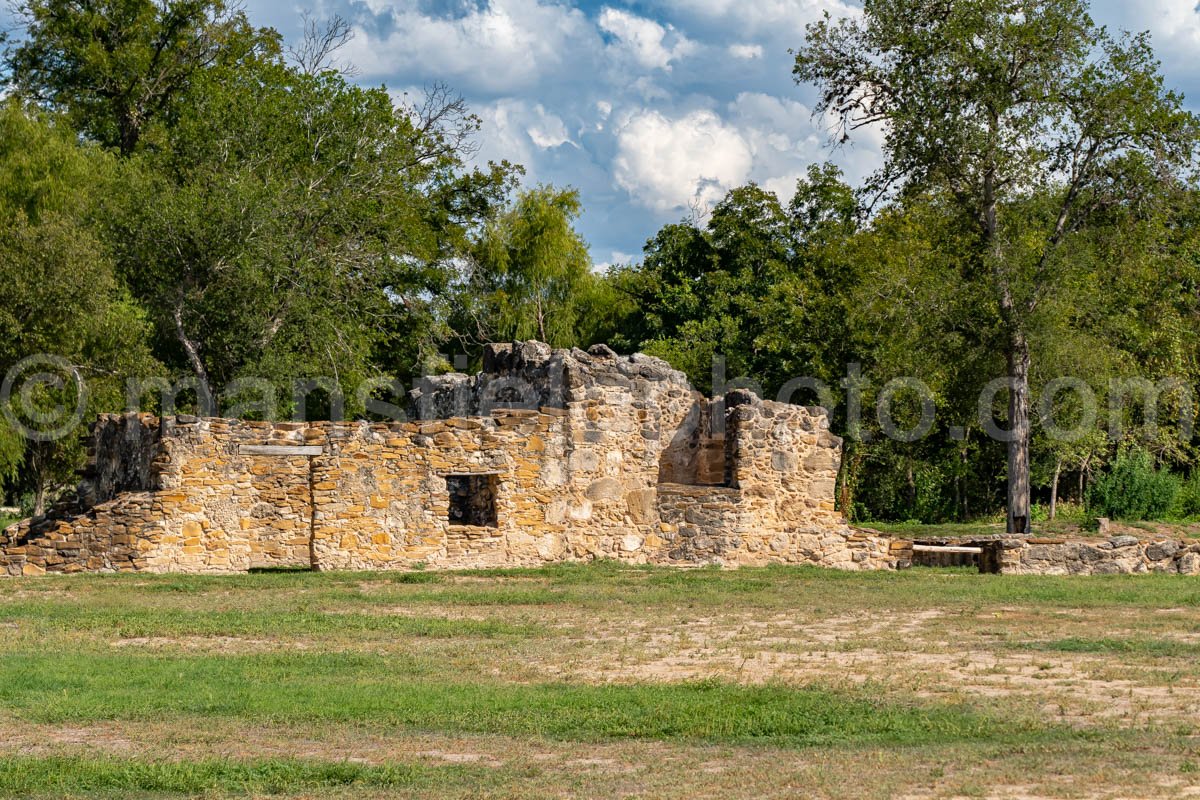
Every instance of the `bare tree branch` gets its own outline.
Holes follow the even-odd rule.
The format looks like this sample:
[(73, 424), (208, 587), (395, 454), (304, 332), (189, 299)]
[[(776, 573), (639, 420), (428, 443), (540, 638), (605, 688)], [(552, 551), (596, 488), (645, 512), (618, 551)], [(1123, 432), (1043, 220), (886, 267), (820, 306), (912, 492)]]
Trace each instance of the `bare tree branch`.
[(426, 87), (420, 104), (410, 103), (402, 104), (402, 108), (412, 120), (421, 142), (409, 166), (414, 166), (453, 154), (463, 160), (468, 160), (478, 152), (480, 145), (474, 138), (480, 127), (480, 119), (469, 111), (465, 99), (445, 84), (439, 82)]
[(304, 74), (313, 75), (328, 71), (334, 71), (346, 77), (352, 77), (358, 73), (358, 68), (349, 63), (341, 64), (334, 58), (334, 54), (350, 42), (354, 35), (353, 28), (347, 20), (338, 15), (326, 20), (316, 20), (306, 10), (303, 14), (303, 34), (300, 42), (285, 49), (289, 58)]

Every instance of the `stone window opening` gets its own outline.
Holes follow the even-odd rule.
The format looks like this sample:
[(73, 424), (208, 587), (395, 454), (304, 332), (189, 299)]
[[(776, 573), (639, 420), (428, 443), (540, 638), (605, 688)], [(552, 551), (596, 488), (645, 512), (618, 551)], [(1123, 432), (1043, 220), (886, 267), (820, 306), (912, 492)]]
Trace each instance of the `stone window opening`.
[(498, 524), (496, 503), (498, 482), (498, 475), (494, 473), (474, 474), (451, 474), (445, 476), (449, 497), (448, 520), (451, 525), (495, 528)]

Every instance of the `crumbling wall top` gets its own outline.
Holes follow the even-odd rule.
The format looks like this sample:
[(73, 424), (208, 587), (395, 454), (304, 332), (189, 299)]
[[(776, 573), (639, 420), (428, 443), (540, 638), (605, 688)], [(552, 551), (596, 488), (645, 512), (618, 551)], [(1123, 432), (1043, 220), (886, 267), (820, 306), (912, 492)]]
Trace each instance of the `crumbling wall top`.
[(597, 386), (624, 387), (635, 393), (649, 385), (663, 383), (691, 392), (691, 387), (684, 374), (660, 359), (642, 354), (621, 356), (605, 345), (595, 345), (586, 351), (578, 348), (554, 349), (540, 341), (487, 344), (484, 349), (482, 371), (474, 375), (455, 373), (420, 378), (409, 396), (408, 414), (414, 419), (446, 419), (454, 417), (488, 416), (495, 408), (566, 408), (570, 403), (585, 399), (590, 388)]

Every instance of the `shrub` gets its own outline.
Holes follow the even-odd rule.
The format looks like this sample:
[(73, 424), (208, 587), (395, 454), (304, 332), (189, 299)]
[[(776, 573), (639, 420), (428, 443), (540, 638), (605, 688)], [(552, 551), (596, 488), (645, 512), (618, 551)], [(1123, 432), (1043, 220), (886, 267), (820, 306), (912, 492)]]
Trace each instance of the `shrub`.
[(1078, 502), (1060, 500), (1057, 504), (1056, 509), (1056, 519), (1060, 521), (1082, 523), (1087, 517), (1087, 511), (1084, 505)]
[(1089, 491), (1087, 501), (1089, 514), (1094, 517), (1105, 517), (1121, 520), (1148, 520), (1165, 518), (1172, 510), (1181, 485), (1178, 478), (1166, 471), (1156, 469), (1151, 455), (1143, 450), (1128, 450), (1119, 454), (1110, 471), (1098, 478)]
[(1180, 520), (1191, 520), (1200, 519), (1200, 469), (1196, 469), (1186, 480), (1180, 482), (1179, 489), (1171, 513), (1172, 518)]

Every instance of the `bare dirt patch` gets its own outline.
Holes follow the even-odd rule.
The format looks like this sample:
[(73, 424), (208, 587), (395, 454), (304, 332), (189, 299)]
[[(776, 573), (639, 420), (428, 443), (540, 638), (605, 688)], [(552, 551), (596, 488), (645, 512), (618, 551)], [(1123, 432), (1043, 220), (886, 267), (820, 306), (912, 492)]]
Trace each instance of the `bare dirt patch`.
[(125, 637), (113, 640), (109, 643), (115, 648), (180, 649), (212, 652), (231, 653), (268, 652), (282, 649), (305, 650), (312, 649), (312, 645), (303, 641), (291, 640), (251, 638), (231, 636), (196, 636), (175, 637), (153, 636)]
[[(1076, 725), (1102, 724), (1113, 721), (1140, 725), (1193, 721), (1200, 712), (1200, 682), (1193, 676), (1180, 677), (1174, 667), (1138, 663), (1128, 654), (1021, 652), (980, 646), (978, 642), (955, 642), (939, 625), (946, 613), (935, 608), (915, 612), (889, 611), (837, 615), (817, 621), (796, 619), (786, 613), (763, 619), (739, 617), (707, 617), (690, 620), (685, 626), (636, 624), (594, 630), (591, 636), (575, 639), (576, 652), (568, 661), (553, 663), (554, 676), (566, 670), (572, 679), (596, 682), (670, 682), (718, 679), (750, 684), (774, 683), (835, 686), (873, 684), (902, 696), (953, 700), (1015, 702), (1054, 722)], [(1008, 608), (973, 616), (991, 621), (1003, 619), (1010, 625), (1045, 625), (1045, 617)], [(1064, 616), (1083, 626), (1088, 616), (1081, 612)]]

